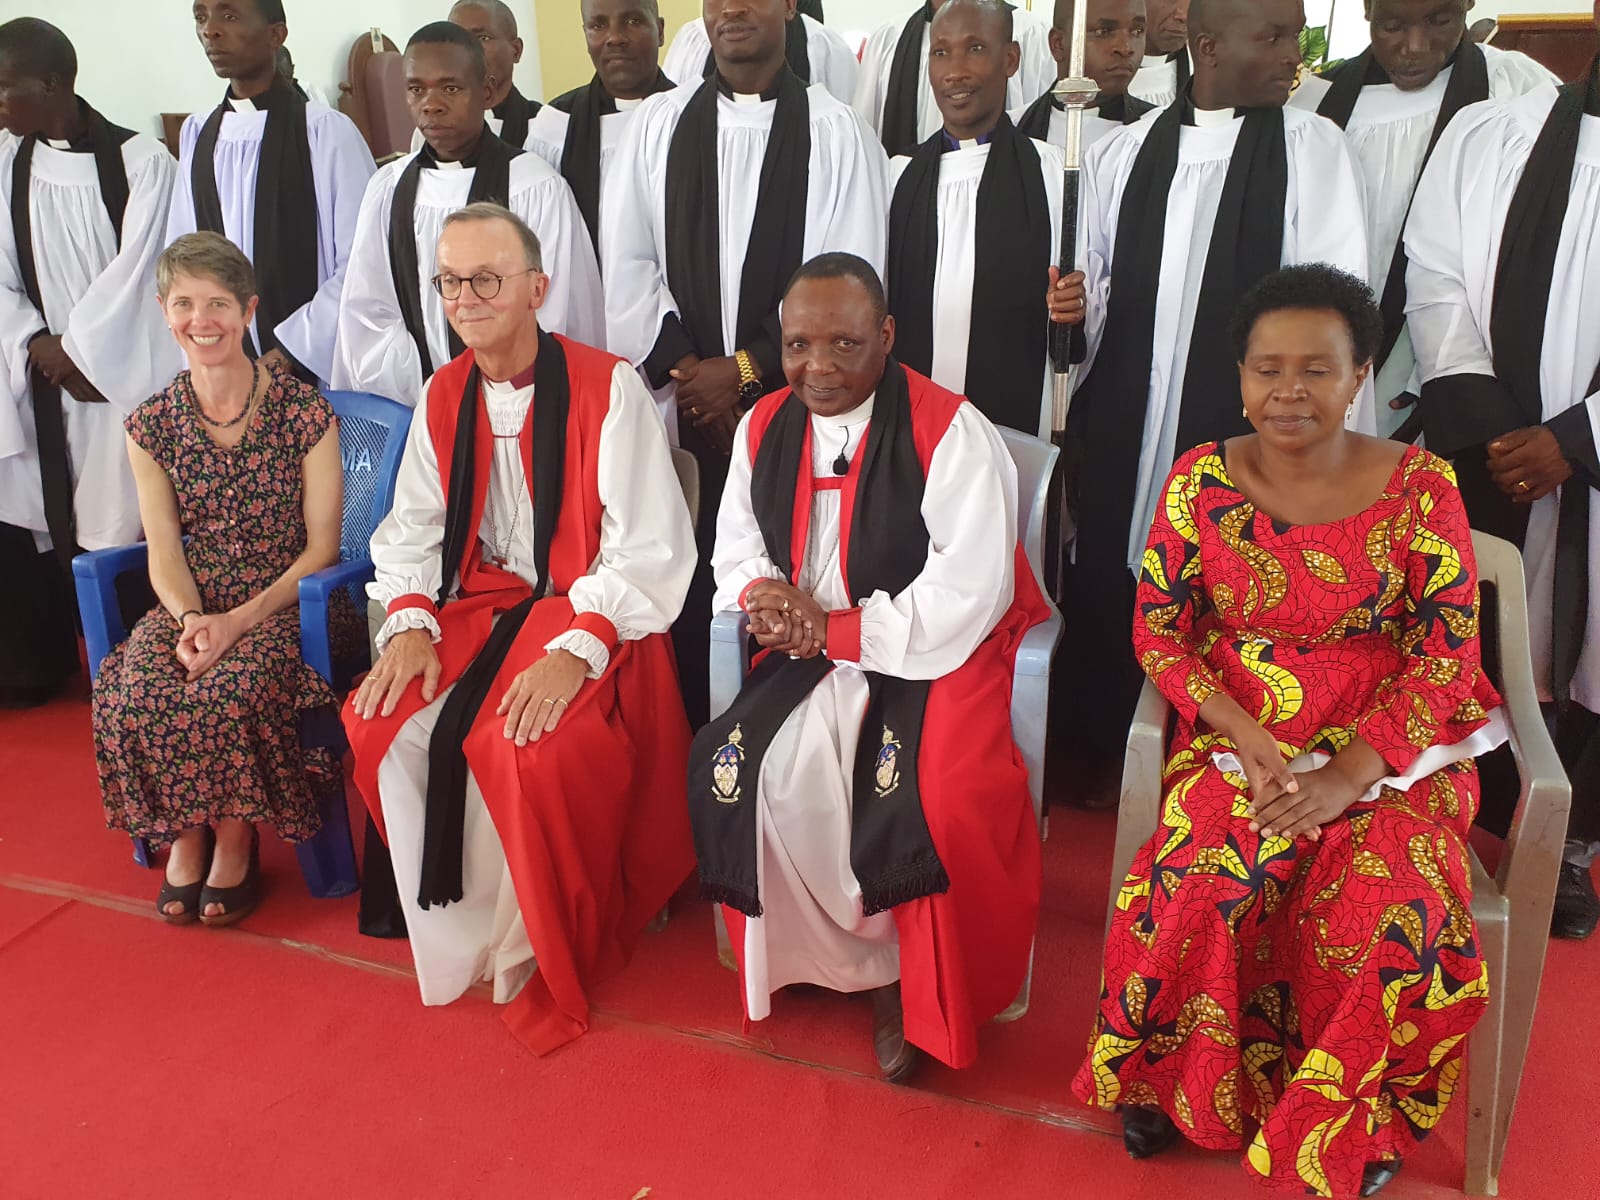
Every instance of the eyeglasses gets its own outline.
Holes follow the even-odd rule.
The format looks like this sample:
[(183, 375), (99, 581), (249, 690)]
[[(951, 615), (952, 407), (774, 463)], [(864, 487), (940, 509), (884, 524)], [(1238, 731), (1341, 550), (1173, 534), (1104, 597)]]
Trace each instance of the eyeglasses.
[(431, 279), (431, 284), (443, 299), (452, 301), (461, 297), (464, 283), (470, 283), (472, 292), (480, 299), (491, 300), (498, 296), (505, 280), (532, 273), (542, 273), (539, 268), (531, 268), (504, 276), (486, 271), (479, 272), (466, 279), (453, 274), (438, 274)]

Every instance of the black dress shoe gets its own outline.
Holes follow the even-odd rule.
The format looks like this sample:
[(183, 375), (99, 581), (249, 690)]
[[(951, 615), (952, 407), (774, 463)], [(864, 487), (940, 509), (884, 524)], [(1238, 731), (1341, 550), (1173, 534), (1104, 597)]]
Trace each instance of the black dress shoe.
[(1175, 1123), (1161, 1110), (1137, 1105), (1121, 1105), (1118, 1110), (1122, 1121), (1124, 1146), (1133, 1159), (1145, 1159), (1160, 1153), (1175, 1144), (1180, 1135)]
[(902, 1082), (909, 1078), (920, 1064), (922, 1056), (920, 1051), (905, 1039), (903, 1025), (903, 1014), (899, 983), (872, 990), (871, 994), (874, 1008), (874, 1046), (877, 1063), (883, 1078), (892, 1083)]
[(1552, 935), (1562, 939), (1582, 940), (1591, 936), (1600, 920), (1600, 898), (1596, 895), (1590, 867), (1563, 861), (1559, 873), (1552, 916)]
[(1362, 1185), (1360, 1191), (1361, 1197), (1370, 1197), (1375, 1195), (1394, 1179), (1401, 1169), (1402, 1161), (1399, 1157), (1391, 1160), (1368, 1163), (1364, 1169)]

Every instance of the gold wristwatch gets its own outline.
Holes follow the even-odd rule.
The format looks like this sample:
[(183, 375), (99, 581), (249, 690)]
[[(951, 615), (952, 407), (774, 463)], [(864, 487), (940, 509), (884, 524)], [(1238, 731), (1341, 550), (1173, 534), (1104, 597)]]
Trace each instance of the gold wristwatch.
[(752, 358), (744, 349), (736, 350), (734, 357), (739, 373), (739, 400), (747, 407), (751, 407), (759, 401), (764, 391)]

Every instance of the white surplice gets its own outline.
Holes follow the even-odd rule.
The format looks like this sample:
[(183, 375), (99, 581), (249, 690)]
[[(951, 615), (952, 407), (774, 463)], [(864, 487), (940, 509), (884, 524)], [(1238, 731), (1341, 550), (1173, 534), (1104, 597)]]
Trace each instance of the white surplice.
[[(333, 387), (375, 393), (415, 406), (425, 383), (420, 356), (402, 318), (394, 286), (388, 241), (393, 198), (399, 179), (415, 155), (384, 165), (370, 182), (361, 209), (345, 277), (332, 378)], [(538, 234), (550, 289), (538, 316), (541, 327), (591, 345), (604, 345), (604, 310), (597, 262), (582, 216), (565, 180), (537, 154), (516, 154), (509, 166), (509, 208)], [(420, 170), (413, 221), (417, 249), (418, 287), (433, 369), (450, 361), (448, 327), (443, 301), (432, 285), (438, 240), (448, 214), (465, 206), (476, 171), (454, 163)]]
[[(1555, 88), (1546, 87), (1504, 103), (1485, 102), (1464, 108), (1445, 132), (1420, 181), (1406, 234), (1408, 315), (1421, 381), (1462, 374), (1494, 375), (1490, 325), (1498, 262), (1507, 212), (1530, 155), (1556, 98)], [(1600, 393), (1585, 394), (1600, 359), (1600, 118), (1584, 115), (1581, 124), (1569, 200), (1552, 275), (1542, 349), (1540, 379), (1545, 421), (1581, 403), (1587, 407), (1592, 435), (1600, 446)], [(1535, 677), (1541, 700), (1551, 700), (1552, 610), (1559, 491), (1533, 503), (1523, 553), (1529, 596), (1529, 620)], [(1583, 647), (1571, 687), (1571, 698), (1591, 712), (1600, 712), (1600, 522), (1600, 506), (1592, 505), (1589, 520), (1589, 607)]]
[(122, 423), (133, 410), (168, 383), (184, 364), (155, 297), (155, 262), (163, 247), (176, 166), (166, 148), (148, 136), (136, 135), (121, 147), (129, 191), (120, 247), (101, 193), (94, 155), (37, 143), (32, 157), (29, 202), (34, 264), (46, 320), (42, 320), (26, 295), (10, 220), (13, 168), (21, 139), (0, 138), (0, 522), (32, 530), (39, 550), (49, 549), (29, 378), (27, 344), (44, 329), (62, 336), (64, 351), (109, 402), (84, 404), (62, 389), (62, 406), (72, 474), (77, 540), (85, 550), (101, 549), (138, 540), (141, 525)]
[[(1189, 448), (1175, 445), (1189, 350), (1205, 267), (1223, 187), (1243, 120), (1231, 111), (1198, 111), (1195, 125), (1181, 128), (1178, 162), (1167, 201), (1160, 286), (1155, 306), (1153, 354), (1134, 512), (1128, 540), (1128, 563), (1132, 570), (1141, 558), (1161, 489), (1177, 454)], [(1288, 168), (1281, 263), (1328, 262), (1360, 277), (1368, 270), (1363, 206), (1358, 175), (1341, 131), (1331, 122), (1298, 109), (1285, 109), (1284, 120)], [(1115, 275), (1113, 255), (1124, 192), (1135, 161), (1161, 109), (1099, 142), (1086, 156), (1082, 178), (1086, 281), (1089, 294), (1086, 331), (1090, 356), (1081, 369), (1080, 380), (1088, 378), (1105, 327), (1106, 305)], [(1367, 433), (1375, 428), (1371, 384), (1364, 387), (1349, 423)]]
[[(288, 353), (325, 383), (331, 379), (342, 284), (364, 192), (376, 168), (365, 140), (349, 118), (312, 101), (305, 106), (318, 216), (318, 290), (309, 302), (283, 320), (274, 334)], [(232, 100), (233, 110), (224, 115), (215, 148), (214, 173), (226, 237), (255, 262), (255, 203), (260, 149), (268, 115), (245, 100)], [(198, 137), (210, 111), (190, 115), (182, 126), (179, 169), (166, 230), (168, 242), (197, 228), (192, 190), (192, 163)], [(271, 269), (271, 264), (256, 263), (258, 277)], [(260, 345), (259, 330), (252, 324), (252, 334)]]
[[(809, 83), (821, 85), (844, 104), (852, 104), (858, 83), (859, 65), (854, 52), (838, 33), (808, 16), (799, 13), (795, 19), (803, 21), (806, 29), (810, 74)], [(681, 87), (696, 88), (705, 77), (707, 60), (713, 50), (703, 20), (691, 19), (682, 26), (674, 37), (662, 63), (662, 71)]]
[[(1015, 467), (996, 429), (969, 403), (963, 403), (931, 456), (921, 510), (930, 542), (924, 571), (895, 598), (878, 591), (861, 602), (860, 661), (840, 661), (784, 721), (768, 748), (757, 782), (758, 889), (764, 916), (745, 921), (743, 961), (747, 1012), (753, 1021), (768, 1016), (772, 991), (803, 981), (845, 992), (885, 986), (899, 978), (898, 940), (892, 912), (864, 916), (860, 886), (850, 865), (853, 768), (868, 695), (867, 670), (907, 679), (936, 679), (958, 669), (994, 629), (1013, 601), (1017, 512)], [(747, 416), (738, 432), (718, 521), (714, 557), (717, 611), (737, 607), (745, 587), (759, 579), (784, 577), (770, 558), (750, 500), (752, 467)], [(829, 611), (855, 608), (840, 571), (840, 489), (815, 491), (805, 555), (796, 583)], [(874, 400), (838, 417), (811, 416), (812, 472), (818, 479), (833, 480), (832, 464), (843, 446), (853, 457), (867, 432)]]
[(1178, 86), (1177, 61), (1165, 54), (1147, 55), (1143, 57), (1140, 66), (1128, 88), (1129, 94), (1154, 105), (1159, 109), (1168, 106), (1177, 98)]
[[(1449, 65), (1430, 84), (1414, 91), (1403, 91), (1392, 84), (1364, 85), (1345, 130), (1363, 181), (1370, 266), (1368, 280), (1380, 299), (1453, 68)], [(1415, 361), (1408, 332), (1403, 330), (1376, 382), (1378, 433), (1392, 435), (1409, 413), (1392, 409), (1388, 402), (1405, 391), (1416, 394)], [(1484, 46), (1491, 100), (1504, 100), (1556, 82), (1555, 76), (1527, 55)], [(1290, 98), (1290, 105), (1315, 112), (1333, 86), (1325, 79), (1313, 76), (1306, 79)]]
[[(929, 377), (945, 389), (964, 395), (966, 390), (974, 284), (980, 269), (976, 259), (978, 195), (990, 150), (990, 144), (963, 143), (961, 148), (941, 154), (938, 188), (938, 249), (934, 280), (933, 313), (933, 355)], [(1054, 262), (1058, 247), (1064, 179), (1061, 151), (1035, 139), (1049, 210), (1050, 246), (1040, 270)], [(1046, 351), (1037, 428), (1024, 431), (1048, 438), (1051, 419), (1052, 375)], [(911, 159), (907, 155), (891, 160), (892, 184), (897, 186)]]
[[(537, 155), (559, 173), (571, 119), (570, 114), (546, 104), (532, 120), (526, 149)], [(600, 154), (601, 190), (603, 195), (628, 125), (643, 100), (615, 99), (618, 112), (602, 114), (600, 121), (601, 141)]]
[[(493, 983), (496, 1003), (511, 1000), (536, 968), (503, 848), (473, 773), (467, 779), (462, 901), (422, 911), (418, 904), (430, 738), (449, 688), (405, 723), (379, 766), (377, 785), (423, 1004), (448, 1004), (481, 979)], [(599, 497), (604, 507), (599, 555), (589, 574), (574, 582), (567, 595), (577, 613), (599, 613), (614, 625), (621, 642), (667, 631), (679, 612), (695, 560), (693, 533), (661, 426), (647, 392), (632, 369), (620, 362), (612, 372), (610, 408), (601, 425), (597, 461)], [(370, 542), (376, 574), (367, 594), (385, 606), (404, 594), (436, 595), (441, 585), (446, 501), (424, 396), (413, 416), (391, 511)], [(506, 568), (534, 586), (533, 509), (518, 433), (528, 419), (535, 389), (485, 382), (483, 396), (495, 439), (485, 510), (478, 532), (485, 556), (504, 554)], [(548, 649), (566, 649), (588, 661), (590, 678), (599, 678), (609, 662), (609, 648), (587, 631), (567, 631), (547, 644)], [(437, 642), (440, 626), (424, 609), (406, 608), (389, 616), (379, 634), (379, 647), (401, 629), (429, 629)], [(501, 697), (492, 694), (484, 703), (490, 714)]]
[[(1049, 24), (1020, 7), (1013, 12), (1014, 36), (1021, 53), (1019, 69), (1008, 81), (1006, 103), (1008, 109), (1024, 108), (1056, 82), (1057, 65), (1048, 47)], [(895, 55), (907, 17), (883, 25), (873, 32), (862, 51), (859, 76), (853, 104), (875, 133), (881, 134), (890, 76)], [(929, 81), (928, 70), (931, 24), (925, 24), (918, 64), (918, 141), (926, 140), (942, 127), (943, 121)]]
[[(607, 348), (638, 365), (649, 355), (669, 314), (679, 314), (679, 302), (671, 293), (666, 270), (667, 239), (685, 234), (666, 228), (665, 182), (670, 145), (679, 120), (696, 89), (680, 87), (645, 99), (628, 130), (611, 181), (602, 198), (602, 225), (608, 234), (601, 247), (607, 299)], [(826, 251), (847, 251), (863, 257), (881, 272), (885, 258), (888, 202), (887, 157), (854, 112), (816, 84), (808, 89), (811, 140), (802, 262)], [(724, 348), (729, 355), (737, 348), (736, 329), (742, 271), (753, 227), (761, 166), (770, 137), (776, 101), (723, 96), (718, 101), (719, 254)]]

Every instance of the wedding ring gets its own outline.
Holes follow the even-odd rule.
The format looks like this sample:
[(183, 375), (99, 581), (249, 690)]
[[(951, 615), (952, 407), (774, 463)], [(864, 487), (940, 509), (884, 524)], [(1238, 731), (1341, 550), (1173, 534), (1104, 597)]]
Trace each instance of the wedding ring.
[(690, 412), (691, 416), (697, 417), (701, 414), (701, 410), (697, 407), (691, 405)]
[(782, 605), (783, 611), (788, 611), (790, 607), (790, 601), (786, 599)]
[(558, 705), (565, 706), (569, 705), (567, 700), (556, 698), (553, 703)]
[(1529, 484), (1525, 481), (1518, 481), (1515, 486), (1519, 492), (1525, 493), (1531, 490)]

